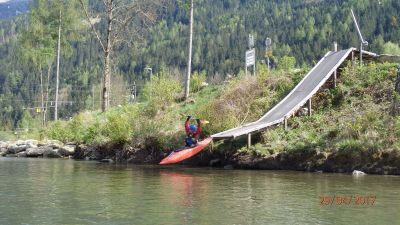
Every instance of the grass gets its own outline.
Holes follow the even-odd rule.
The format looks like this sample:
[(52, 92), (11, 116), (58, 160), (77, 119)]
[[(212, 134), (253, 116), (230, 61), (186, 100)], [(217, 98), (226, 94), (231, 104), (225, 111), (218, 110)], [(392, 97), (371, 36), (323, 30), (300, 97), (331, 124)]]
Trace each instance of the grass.
[[(166, 74), (158, 76), (144, 88), (143, 102), (114, 108), (105, 113), (93, 112), (82, 112), (70, 121), (60, 121), (52, 123), (43, 135), (60, 141), (93, 144), (123, 144), (156, 143), (160, 150), (169, 150), (181, 145), (184, 138), (183, 123), (185, 119), (183, 114), (209, 120), (211, 122), (204, 126), (204, 136), (229, 129), (256, 120), (282, 99), (301, 79), (308, 70), (273, 70), (268, 72), (264, 65), (258, 65), (257, 77), (240, 74), (228, 83), (203, 87), (201, 85), (204, 81), (204, 73), (197, 74), (193, 83), (195, 92), (190, 96), (194, 101), (184, 102), (176, 102), (174, 97), (182, 91), (180, 85)], [(261, 134), (260, 141), (249, 149), (238, 147), (240, 152), (250, 153), (263, 156), (283, 152), (293, 153), (317, 150), (361, 157), (366, 154), (372, 155), (381, 150), (400, 150), (400, 118), (391, 116), (390, 111), (394, 93), (394, 80), (396, 76), (396, 65), (371, 63), (363, 67), (346, 66), (339, 77), (337, 89), (321, 89), (313, 99), (314, 107), (312, 117), (294, 117), (289, 119), (289, 131), (285, 132), (281, 126), (272, 128)], [(221, 142), (215, 144), (215, 150), (222, 152), (232, 150)]]
[[(267, 155), (272, 153), (281, 152), (312, 151), (324, 151), (357, 158), (367, 156), (372, 156), (380, 151), (400, 150), (400, 139), (398, 135), (400, 131), (399, 117), (393, 117), (390, 112), (394, 94), (394, 81), (396, 77), (396, 68), (394, 64), (378, 64), (372, 63), (366, 66), (359, 68), (346, 67), (341, 75), (337, 89), (322, 90), (317, 94), (314, 113), (311, 117), (294, 117), (289, 120), (289, 129), (286, 133), (281, 126), (263, 133), (263, 142), (254, 148), (250, 152)], [(317, 96), (323, 95), (324, 99)]]

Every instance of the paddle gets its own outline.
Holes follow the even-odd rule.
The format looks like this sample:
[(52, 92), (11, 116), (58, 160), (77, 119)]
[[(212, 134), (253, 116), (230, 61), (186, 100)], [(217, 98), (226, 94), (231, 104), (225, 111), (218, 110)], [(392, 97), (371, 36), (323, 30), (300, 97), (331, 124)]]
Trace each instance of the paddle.
[[(211, 123), (207, 120), (202, 119), (199, 121), (203, 124), (208, 124)], [(185, 117), (188, 115), (182, 112), (180, 114), (181, 116), (185, 116)]]

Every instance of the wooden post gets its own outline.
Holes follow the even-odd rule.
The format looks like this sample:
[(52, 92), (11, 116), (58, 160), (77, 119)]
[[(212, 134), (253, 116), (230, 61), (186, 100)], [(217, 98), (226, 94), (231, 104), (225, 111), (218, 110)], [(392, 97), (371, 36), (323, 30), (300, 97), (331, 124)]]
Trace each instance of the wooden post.
[(251, 132), (250, 134), (249, 132), (248, 137), (247, 149), (250, 149), (251, 145)]
[(312, 106), (311, 97), (308, 101), (308, 116), (311, 116), (312, 112)]

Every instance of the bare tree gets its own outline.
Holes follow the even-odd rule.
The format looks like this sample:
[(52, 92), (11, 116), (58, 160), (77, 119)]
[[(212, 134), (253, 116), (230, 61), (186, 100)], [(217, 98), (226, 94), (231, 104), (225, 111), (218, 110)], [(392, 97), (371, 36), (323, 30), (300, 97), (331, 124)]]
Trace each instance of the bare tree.
[(79, 0), (85, 13), (87, 21), (89, 24), (103, 52), (103, 61), (102, 98), (102, 112), (106, 111), (109, 107), (110, 101), (110, 78), (111, 57), (114, 49), (122, 43), (128, 44), (135, 40), (142, 38), (145, 30), (156, 21), (162, 6), (165, 0), (142, 0), (138, 1), (126, 0), (103, 0), (104, 7), (102, 12), (98, 12), (100, 15), (100, 19), (105, 19), (105, 31), (99, 31), (95, 25), (100, 21), (92, 14), (96, 12), (89, 12), (88, 8), (84, 2), (84, 0)]

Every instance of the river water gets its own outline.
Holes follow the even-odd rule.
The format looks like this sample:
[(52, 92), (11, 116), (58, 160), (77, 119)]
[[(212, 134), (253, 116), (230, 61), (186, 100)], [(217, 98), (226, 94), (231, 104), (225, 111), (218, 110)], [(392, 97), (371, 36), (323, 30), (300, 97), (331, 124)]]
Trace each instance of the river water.
[(357, 178), (347, 174), (331, 174), (276, 171), (252, 171), (199, 168), (190, 168), (179, 166), (145, 166), (100, 164), (96, 162), (82, 162), (70, 160), (26, 159), (0, 158), (0, 225), (17, 224), (148, 224), (176, 225), (189, 224), (203, 225), (236, 224), (400, 224), (400, 177), (392, 176), (377, 176), (369, 175)]

